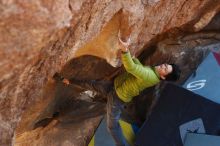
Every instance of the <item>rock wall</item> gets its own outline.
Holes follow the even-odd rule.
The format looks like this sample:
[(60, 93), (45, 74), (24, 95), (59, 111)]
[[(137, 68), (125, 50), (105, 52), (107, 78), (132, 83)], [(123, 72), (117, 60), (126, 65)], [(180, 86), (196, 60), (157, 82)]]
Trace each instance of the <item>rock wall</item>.
[[(110, 64), (115, 67), (120, 65), (117, 55), (117, 38), (118, 30), (120, 29), (124, 38), (131, 34), (131, 41), (132, 43), (130, 47), (132, 54), (141, 55), (142, 51), (151, 49), (150, 46), (165, 38), (172, 37), (176, 35), (197, 32), (202, 30), (220, 10), (220, 0), (196, 0), (192, 1), (184, 0), (105, 0), (92, 0), (88, 1), (84, 0), (58, 0), (54, 1), (50, 0), (31, 0), (27, 1), (21, 0), (2, 0), (0, 4), (0, 72), (1, 75), (0, 82), (0, 145), (13, 145), (15, 142), (16, 133), (22, 133), (32, 130), (34, 124), (39, 117), (55, 98), (55, 92), (47, 92), (54, 90), (55, 83), (52, 77), (55, 72), (63, 72), (67, 76), (73, 76), (81, 78), (79, 74), (75, 73), (71, 75), (64, 71), (65, 66), (74, 58), (84, 55), (92, 55), (104, 59)], [(116, 70), (108, 66), (106, 70), (97, 67), (96, 72), (101, 72), (97, 78), (105, 77), (108, 72), (112, 73)], [(83, 139), (69, 142), (67, 137), (64, 142), (60, 142), (59, 145), (78, 145)], [(90, 75), (86, 69), (80, 72), (87, 73), (90, 78), (95, 77)], [(162, 52), (169, 53), (169, 51), (163, 48)], [(80, 65), (87, 65), (91, 62), (85, 62)], [(158, 57), (153, 57), (153, 60), (158, 60)], [(212, 35), (207, 38), (218, 37)], [(52, 141), (46, 145), (53, 145)], [(98, 123), (96, 118), (93, 123)], [(183, 57), (181, 59), (188, 59)], [(175, 61), (180, 62), (180, 60)]]

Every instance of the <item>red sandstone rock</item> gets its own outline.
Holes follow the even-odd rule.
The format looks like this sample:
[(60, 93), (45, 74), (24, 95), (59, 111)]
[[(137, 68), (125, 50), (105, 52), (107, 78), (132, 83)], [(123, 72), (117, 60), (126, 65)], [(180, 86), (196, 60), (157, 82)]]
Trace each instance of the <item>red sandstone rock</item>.
[[(117, 53), (117, 34), (119, 29), (121, 29), (125, 38), (131, 32), (131, 50), (132, 54), (141, 54), (144, 48), (166, 37), (166, 34), (175, 32), (176, 28), (180, 29), (179, 33), (186, 31), (195, 32), (203, 29), (219, 11), (220, 7), (220, 0), (196, 0), (192, 1), (182, 0), (129, 0), (124, 1), (116, 0), (92, 0), (88, 1), (84, 0), (79, 1), (75, 0), (59, 0), (55, 1), (49, 0), (31, 0), (27, 1), (21, 0), (2, 0), (0, 4), (0, 72), (1, 76), (0, 81), (0, 145), (12, 145), (16, 127), (17, 127), (17, 133), (21, 134), (32, 129), (34, 124), (41, 114), (54, 99), (54, 82), (51, 78), (55, 72), (60, 72), (65, 65), (74, 58), (84, 55), (92, 55), (100, 57), (104, 59), (113, 66), (118, 66)], [(83, 138), (68, 142), (61, 139), (59, 145), (79, 145)], [(109, 67), (105, 70), (101, 69), (100, 77), (104, 77), (110, 70), (115, 71)], [(53, 145), (53, 140), (42, 144)], [(92, 133), (88, 130), (82, 134)], [(42, 143), (35, 138), (36, 143)], [(93, 119), (96, 124), (98, 119)], [(85, 69), (84, 73), (90, 72)], [(39, 132), (37, 135), (42, 138)], [(69, 75), (65, 71), (64, 74)], [(35, 142), (31, 141), (32, 145)]]

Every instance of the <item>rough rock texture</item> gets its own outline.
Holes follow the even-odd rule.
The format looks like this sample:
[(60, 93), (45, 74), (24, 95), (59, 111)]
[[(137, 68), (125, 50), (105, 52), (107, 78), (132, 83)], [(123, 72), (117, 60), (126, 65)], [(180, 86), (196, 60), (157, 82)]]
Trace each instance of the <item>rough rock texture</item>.
[[(92, 0), (88, 1), (84, 0), (58, 0), (54, 1), (50, 0), (1, 0), (0, 5), (0, 72), (1, 76), (0, 81), (0, 145), (86, 145), (88, 138), (92, 134), (104, 111), (104, 107), (102, 103), (94, 102), (86, 96), (81, 96), (79, 93), (83, 90), (76, 87), (64, 87), (52, 79), (55, 72), (60, 72), (66, 77), (71, 77), (92, 79), (101, 79), (105, 78), (109, 79), (116, 74), (119, 69), (111, 67), (104, 60), (113, 66), (119, 66), (120, 64), (117, 54), (117, 33), (120, 28), (123, 37), (126, 38), (131, 34), (131, 52), (137, 56), (139, 55), (147, 64), (154, 64), (166, 61), (174, 61), (181, 65), (185, 70), (181, 80), (182, 82), (192, 69), (196, 67), (201, 59), (204, 51), (200, 49), (193, 49), (200, 45), (205, 45), (219, 42), (219, 15), (215, 15), (220, 11), (220, 0), (195, 0), (193, 1), (183, 0)], [(64, 124), (69, 112), (75, 115), (81, 113), (82, 118), (73, 116), (69, 126)], [(36, 123), (43, 122), (40, 120), (48, 118), (43, 127), (36, 127)], [(99, 59), (89, 56), (79, 57), (83, 55), (93, 55), (103, 59)], [(90, 111), (84, 107), (89, 107), (94, 114), (90, 115)], [(67, 101), (71, 106), (65, 106)], [(192, 66), (189, 66), (192, 62), (196, 63)], [(194, 55), (199, 54), (199, 59)], [(68, 132), (72, 133), (70, 138)], [(71, 131), (64, 131), (69, 128)]]

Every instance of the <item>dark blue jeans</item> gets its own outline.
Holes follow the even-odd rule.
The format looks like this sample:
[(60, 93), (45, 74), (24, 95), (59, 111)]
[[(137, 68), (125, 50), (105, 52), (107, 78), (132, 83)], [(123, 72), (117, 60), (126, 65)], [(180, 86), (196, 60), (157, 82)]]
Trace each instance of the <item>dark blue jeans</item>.
[(107, 128), (109, 132), (112, 136), (116, 144), (116, 146), (128, 146), (128, 144), (122, 133), (122, 132), (121, 128), (119, 124), (119, 120), (121, 115), (121, 112), (124, 107), (124, 105), (125, 103), (119, 99), (115, 91), (114, 90), (108, 94), (107, 111)]
[(123, 108), (125, 103), (124, 102), (120, 100), (115, 91), (114, 88), (113, 82), (107, 81), (86, 80), (82, 80), (70, 79), (70, 83), (72, 84), (76, 84), (82, 87), (82, 88), (90, 90), (95, 91), (107, 97), (107, 128), (109, 132), (113, 138), (115, 142), (116, 146), (129, 146), (127, 142), (122, 133), (122, 132), (121, 128), (119, 124), (119, 120), (121, 115), (122, 108)]

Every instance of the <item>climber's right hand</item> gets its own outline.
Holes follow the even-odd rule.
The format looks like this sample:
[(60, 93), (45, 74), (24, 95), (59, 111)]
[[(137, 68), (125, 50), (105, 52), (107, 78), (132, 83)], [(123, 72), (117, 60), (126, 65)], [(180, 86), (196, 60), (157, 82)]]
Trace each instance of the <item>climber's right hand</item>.
[(118, 34), (118, 38), (119, 42), (118, 41), (119, 47), (119, 48), (123, 53), (124, 51), (124, 53), (129, 51), (128, 46), (129, 48), (130, 42), (130, 35), (129, 38), (127, 40), (123, 40), (123, 38), (122, 38), (120, 30), (119, 30)]

